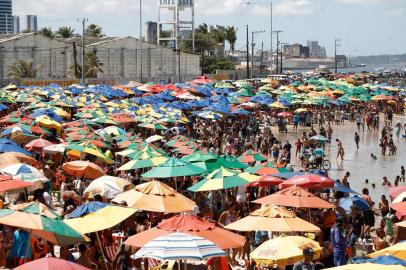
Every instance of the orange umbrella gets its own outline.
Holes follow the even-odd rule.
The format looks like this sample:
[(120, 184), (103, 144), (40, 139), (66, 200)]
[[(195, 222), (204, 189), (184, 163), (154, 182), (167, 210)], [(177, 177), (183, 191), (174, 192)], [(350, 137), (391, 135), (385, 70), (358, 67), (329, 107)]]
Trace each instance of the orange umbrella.
[(255, 203), (264, 204), (272, 204), (291, 207), (302, 208), (335, 208), (334, 205), (320, 198), (298, 186), (293, 186), (286, 189), (280, 191), (276, 193), (259, 199), (254, 201)]
[(39, 163), (39, 162), (33, 158), (24, 154), (16, 152), (8, 152), (0, 154), (0, 169), (9, 165), (17, 163), (23, 163), (34, 166), (34, 167), (40, 164)]
[(88, 161), (83, 161), (77, 160), (79, 161), (71, 161), (64, 164), (63, 164), (62, 168), (67, 174), (78, 177), (82, 178), (95, 179), (104, 175), (106, 175), (105, 174), (102, 168), (96, 164), (93, 163)]
[(214, 243), (222, 249), (239, 248), (244, 246), (246, 238), (242, 236), (229, 231), (220, 227), (215, 223), (203, 219), (193, 215), (182, 214), (163, 221), (156, 227), (130, 237), (125, 242), (126, 245), (138, 247), (142, 247), (148, 242), (160, 236), (162, 236), (176, 232), (181, 232), (202, 237)]
[(133, 189), (117, 195), (113, 200), (113, 202), (120, 203), (124, 200), (127, 204), (127, 206), (137, 209), (142, 210), (156, 212), (172, 213), (187, 212), (192, 211), (196, 206), (195, 202), (186, 197), (167, 185), (155, 180), (137, 186)]
[(32, 183), (18, 180), (12, 180), (11, 176), (0, 175), (0, 192), (5, 192), (14, 191), (23, 190), (26, 188), (33, 186), (33, 184)]
[(261, 231), (284, 232), (319, 232), (320, 228), (298, 217), (292, 212), (283, 207), (280, 207), (273, 205), (267, 206), (250, 213), (249, 216), (243, 218), (237, 221), (226, 226), (227, 229), (239, 231)]
[(38, 152), (42, 151), (43, 148), (47, 146), (53, 145), (53, 143), (47, 140), (40, 138), (35, 140), (34, 140), (24, 146), (25, 149), (29, 151), (34, 151)]

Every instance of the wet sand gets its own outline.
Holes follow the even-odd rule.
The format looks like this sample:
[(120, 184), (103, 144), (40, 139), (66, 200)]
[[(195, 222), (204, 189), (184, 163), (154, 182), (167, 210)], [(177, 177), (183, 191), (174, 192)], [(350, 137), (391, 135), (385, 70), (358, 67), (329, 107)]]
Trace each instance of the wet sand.
[[(367, 187), (373, 200), (378, 203), (382, 194), (388, 195), (388, 187), (381, 185), (383, 176), (387, 176), (389, 181), (393, 184), (397, 175), (400, 175), (400, 166), (406, 166), (406, 140), (401, 138), (397, 139), (394, 133), (394, 141), (397, 147), (397, 156), (382, 156), (379, 145), (380, 131), (368, 131), (363, 132), (362, 129), (358, 131), (356, 123), (346, 121), (344, 125), (333, 125), (333, 137), (331, 145), (326, 145), (325, 152), (332, 165), (329, 175), (332, 179), (341, 179), (348, 170), (351, 174), (349, 181), (352, 189), (360, 193), (364, 187)], [(294, 144), (298, 137), (300, 137), (304, 131), (310, 131), (310, 127), (299, 127), (297, 132), (293, 130), (293, 126), (288, 126), (288, 133), (279, 134), (276, 126), (271, 130), (278, 139), (284, 143), (287, 139), (292, 145), (292, 164), (296, 171), (300, 169), (300, 161), (294, 156), (296, 149)], [(337, 153), (337, 148), (336, 137), (342, 141), (345, 151), (344, 160), (336, 159)], [(360, 147), (357, 151), (354, 139), (354, 132), (360, 133)], [(406, 121), (406, 116), (396, 116), (393, 122), (393, 126), (399, 120), (402, 124)], [(376, 161), (371, 158), (371, 153), (378, 157)], [(372, 187), (372, 182), (377, 186), (374, 190)], [(369, 184), (365, 184), (365, 179), (369, 179)], [(314, 125), (315, 130), (318, 131), (318, 125)], [(399, 185), (405, 185), (404, 182)], [(383, 123), (379, 125), (382, 127)]]

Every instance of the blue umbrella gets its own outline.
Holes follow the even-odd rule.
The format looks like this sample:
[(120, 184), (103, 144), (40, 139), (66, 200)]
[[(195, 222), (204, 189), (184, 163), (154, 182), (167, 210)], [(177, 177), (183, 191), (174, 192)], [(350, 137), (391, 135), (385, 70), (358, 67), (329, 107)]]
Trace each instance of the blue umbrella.
[(406, 266), (406, 261), (390, 255), (387, 255), (383, 256), (379, 256), (371, 259), (367, 258), (353, 258), (353, 263), (358, 264), (367, 263), (371, 263), (385, 265), (399, 265)]
[(360, 194), (347, 187), (338, 182), (335, 182), (334, 187), (329, 189), (345, 193), (347, 193)]
[(0, 111), (7, 109), (9, 108), (6, 106), (7, 105), (2, 104), (0, 104)]
[(0, 153), (5, 152), (16, 152), (21, 153), (26, 155), (31, 156), (31, 153), (30, 153), (19, 146), (18, 145), (3, 143), (4, 144), (0, 144)]
[(0, 145), (3, 144), (9, 144), (17, 146), (17, 144), (13, 141), (9, 139), (5, 138), (1, 138), (0, 141)]
[(84, 216), (90, 213), (96, 212), (101, 209), (110, 205), (105, 203), (99, 202), (89, 202), (82, 205), (77, 208), (71, 213), (69, 214), (68, 218), (76, 218)]
[(352, 196), (354, 197), (349, 197), (341, 198), (339, 201), (339, 206), (341, 207), (348, 212), (350, 212), (352, 206), (355, 206), (360, 209), (358, 210), (364, 211), (369, 209), (369, 205), (368, 202), (361, 198), (357, 196)]

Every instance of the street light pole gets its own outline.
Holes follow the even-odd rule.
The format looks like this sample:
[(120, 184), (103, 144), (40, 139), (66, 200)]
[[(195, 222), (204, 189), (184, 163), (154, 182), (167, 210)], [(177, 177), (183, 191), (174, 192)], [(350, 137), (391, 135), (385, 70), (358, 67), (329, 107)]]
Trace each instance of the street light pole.
[(272, 70), (273, 58), (272, 60), (273, 52), (273, 5), (272, 1), (268, 3), (246, 2), (247, 5), (256, 5), (269, 6), (270, 8), (270, 53), (271, 57), (270, 58), (271, 74), (272, 74)]
[(262, 30), (260, 31), (253, 31), (252, 33), (251, 50), (252, 48), (251, 57), (251, 78), (254, 78), (254, 51), (255, 45), (254, 40), (255, 34), (266, 32)]
[(339, 39), (335, 39), (334, 42), (334, 56), (335, 68), (335, 72), (336, 74), (338, 70), (337, 55), (337, 47), (341, 46), (340, 45), (340, 41), (342, 40)]
[(140, 82), (143, 83), (143, 50), (142, 33), (142, 0), (139, 0), (139, 33), (140, 51)]
[(279, 33), (280, 33), (284, 32), (280, 30), (274, 30), (276, 31), (272, 31), (276, 34), (277, 38), (277, 42), (276, 40), (277, 44), (275, 45), (277, 45), (277, 49), (276, 62), (276, 73), (279, 74)]
[(247, 71), (246, 76), (247, 74), (247, 78), (248, 80), (250, 76), (249, 61), (249, 27), (250, 26), (246, 25), (246, 51), (247, 51), (246, 55)]

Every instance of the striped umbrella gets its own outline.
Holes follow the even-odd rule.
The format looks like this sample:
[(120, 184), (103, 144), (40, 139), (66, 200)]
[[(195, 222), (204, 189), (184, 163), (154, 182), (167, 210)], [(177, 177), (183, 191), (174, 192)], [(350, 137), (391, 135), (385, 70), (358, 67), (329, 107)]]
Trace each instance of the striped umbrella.
[(200, 261), (212, 257), (225, 256), (225, 252), (212, 242), (202, 237), (178, 232), (158, 237), (147, 243), (132, 256), (134, 258), (148, 257), (160, 260), (179, 260), (183, 259)]

